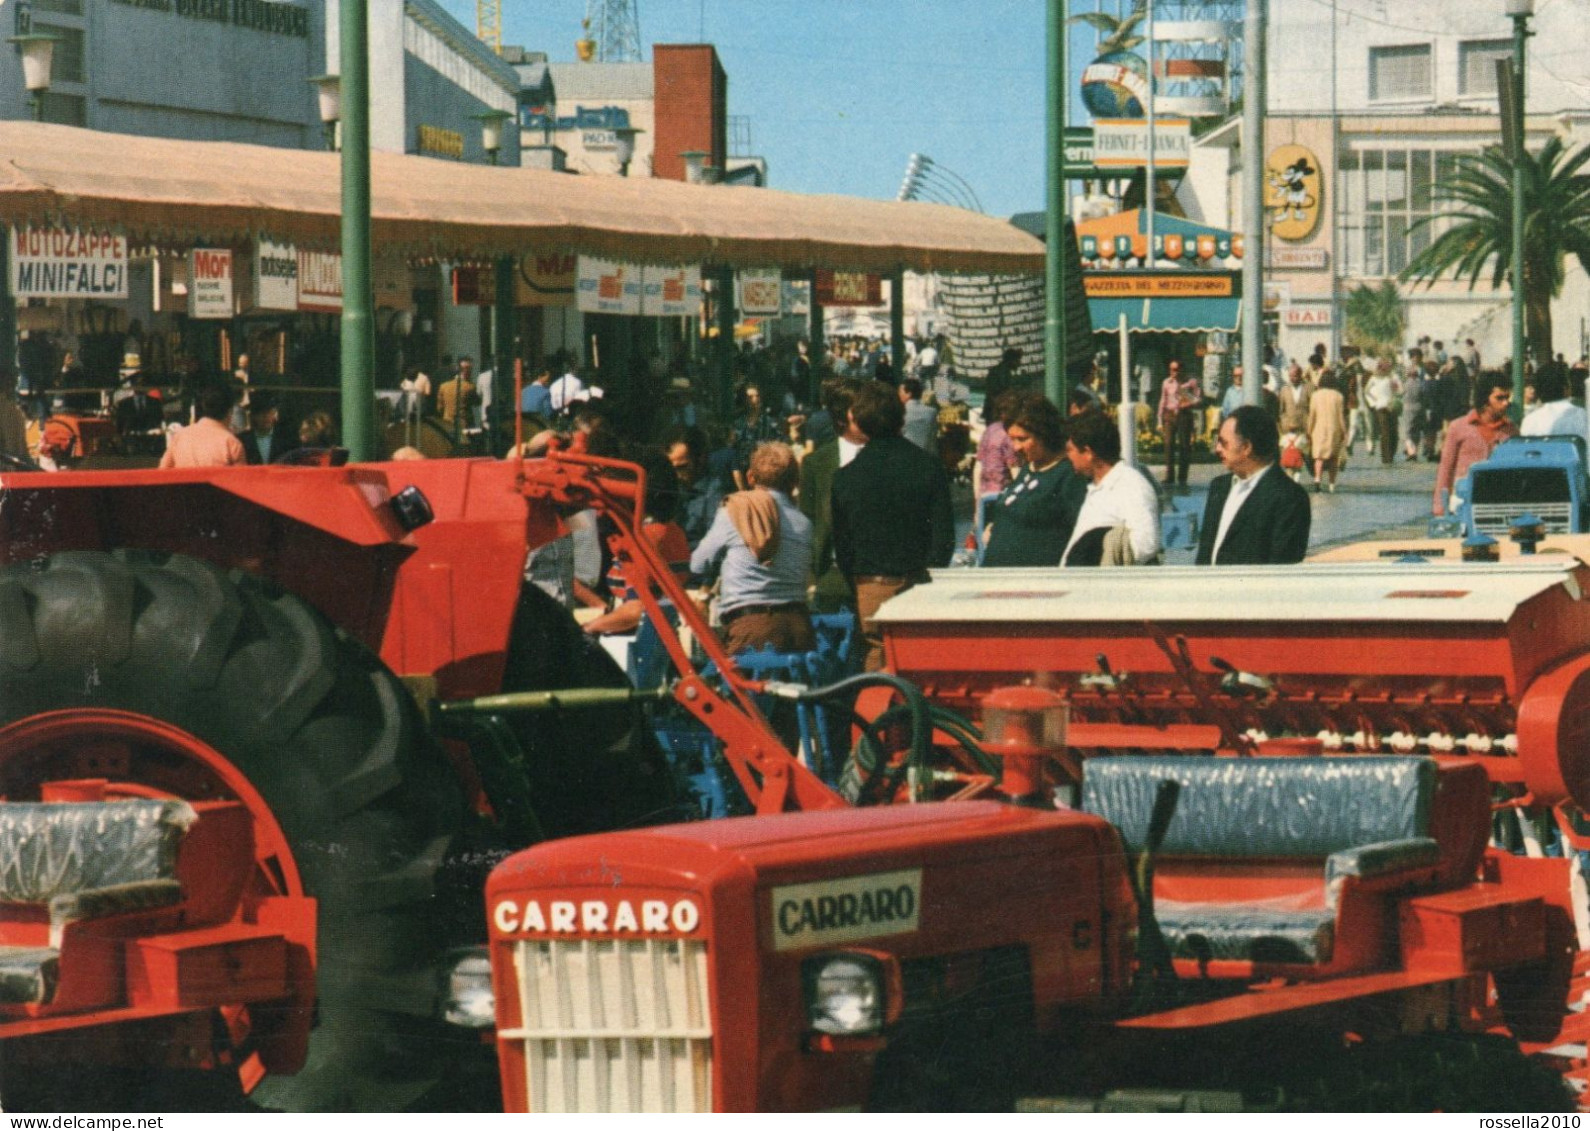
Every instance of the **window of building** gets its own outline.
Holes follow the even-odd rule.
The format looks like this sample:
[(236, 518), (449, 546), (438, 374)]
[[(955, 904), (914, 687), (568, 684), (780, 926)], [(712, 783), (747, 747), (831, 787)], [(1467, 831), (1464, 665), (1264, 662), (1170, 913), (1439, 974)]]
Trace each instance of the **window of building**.
[(1342, 272), (1351, 277), (1374, 279), (1396, 276), (1449, 225), (1440, 215), (1444, 210), (1436, 198), (1434, 186), (1455, 173), (1460, 152), (1402, 146), (1343, 151), (1339, 162), (1337, 182), (1339, 245), (1337, 256)]
[(83, 0), (33, 0), (32, 8), (36, 11), (45, 11), (77, 16), (81, 16), (83, 12)]
[(46, 91), (43, 95), (41, 110), (41, 120), (47, 122), (82, 127), (87, 125), (86, 100), (82, 96), (62, 94), (54, 91)]
[(1497, 91), (1496, 60), (1511, 58), (1512, 46), (1509, 40), (1487, 40), (1483, 41), (1466, 41), (1459, 44), (1458, 51), (1459, 66), (1458, 79), (1459, 95), (1463, 97), (1496, 96)]
[(1432, 48), (1429, 44), (1371, 48), (1369, 60), (1369, 96), (1372, 101), (1401, 101), (1431, 98), (1433, 94)]
[(65, 27), (34, 21), (33, 28), (35, 33), (55, 36), (58, 41), (54, 47), (51, 74), (51, 82), (84, 82), (84, 34), (82, 29)]

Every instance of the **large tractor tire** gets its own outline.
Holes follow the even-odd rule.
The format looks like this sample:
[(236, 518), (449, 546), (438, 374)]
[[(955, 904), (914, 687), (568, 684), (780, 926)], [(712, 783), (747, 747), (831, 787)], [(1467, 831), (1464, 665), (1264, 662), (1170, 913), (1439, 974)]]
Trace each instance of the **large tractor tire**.
[(70, 552), (0, 570), (0, 727), (25, 737), (30, 719), (47, 713), (82, 712), (85, 721), (128, 713), (176, 727), (181, 739), (156, 748), (102, 734), (95, 741), (28, 744), (24, 737), (0, 745), (0, 793), (14, 799), (35, 796), (40, 781), (101, 776), (188, 797), (225, 795), (203, 763), (217, 753), (244, 775), (263, 798), (292, 851), (305, 893), (318, 899), (317, 998), (307, 1064), (295, 1076), (267, 1077), (251, 1096), (262, 1107), (289, 1110), (396, 1110), (414, 1104), (448, 1069), (458, 1041), (434, 1016), (438, 987), (434, 959), (465, 936), (461, 919), (481, 917), (479, 891), (460, 897), (437, 878), (455, 862), (466, 817), (462, 791), (406, 689), (379, 659), (299, 599), (262, 580), (181, 556), (123, 551), (112, 553)]

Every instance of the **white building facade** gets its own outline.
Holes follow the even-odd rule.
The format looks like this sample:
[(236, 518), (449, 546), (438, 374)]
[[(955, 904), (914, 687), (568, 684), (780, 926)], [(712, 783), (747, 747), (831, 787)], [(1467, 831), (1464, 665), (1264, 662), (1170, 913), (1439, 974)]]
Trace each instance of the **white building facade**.
[[(1270, 8), (1265, 156), (1268, 334), (1290, 358), (1301, 358), (1323, 341), (1336, 357), (1345, 334), (1343, 296), (1360, 284), (1394, 279), (1445, 227), (1435, 187), (1454, 172), (1458, 158), (1500, 143), (1496, 60), (1511, 57), (1513, 28), (1500, 3), (1464, 4), (1426, 0), (1274, 0)], [(1532, 151), (1557, 134), (1574, 150), (1590, 139), (1590, 57), (1582, 50), (1583, 7), (1545, 2), (1532, 20), (1526, 57), (1526, 139)], [(1425, 335), (1448, 343), (1473, 338), (1486, 365), (1499, 363), (1511, 353), (1510, 289), (1492, 289), (1488, 270), (1472, 290), (1466, 280), (1443, 280), (1431, 286), (1402, 282), (1410, 340)], [(1245, 148), (1238, 119), (1201, 137), (1181, 196), (1192, 219), (1241, 230), (1241, 173)], [(1569, 262), (1567, 283), (1554, 306), (1554, 350), (1574, 359), (1585, 352), (1590, 286), (1576, 263)], [(1305, 219), (1281, 209), (1288, 192)]]

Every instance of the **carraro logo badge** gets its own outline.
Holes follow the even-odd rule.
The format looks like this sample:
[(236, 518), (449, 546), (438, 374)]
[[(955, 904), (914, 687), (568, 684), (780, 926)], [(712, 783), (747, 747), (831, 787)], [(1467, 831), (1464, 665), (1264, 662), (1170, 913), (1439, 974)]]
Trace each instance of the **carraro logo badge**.
[(913, 932), (919, 928), (922, 870), (916, 869), (773, 888), (771, 896), (774, 950), (783, 951)]

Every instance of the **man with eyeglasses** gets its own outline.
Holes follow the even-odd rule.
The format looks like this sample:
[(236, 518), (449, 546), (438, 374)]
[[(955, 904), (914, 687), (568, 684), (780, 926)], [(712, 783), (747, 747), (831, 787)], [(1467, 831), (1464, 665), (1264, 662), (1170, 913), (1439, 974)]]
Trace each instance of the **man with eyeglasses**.
[(1164, 433), (1166, 457), (1164, 481), (1166, 486), (1187, 486), (1192, 442), (1203, 394), (1201, 381), (1194, 375), (1185, 373), (1180, 361), (1171, 361), (1168, 366), (1168, 373), (1162, 384), (1159, 408), (1160, 423)]

